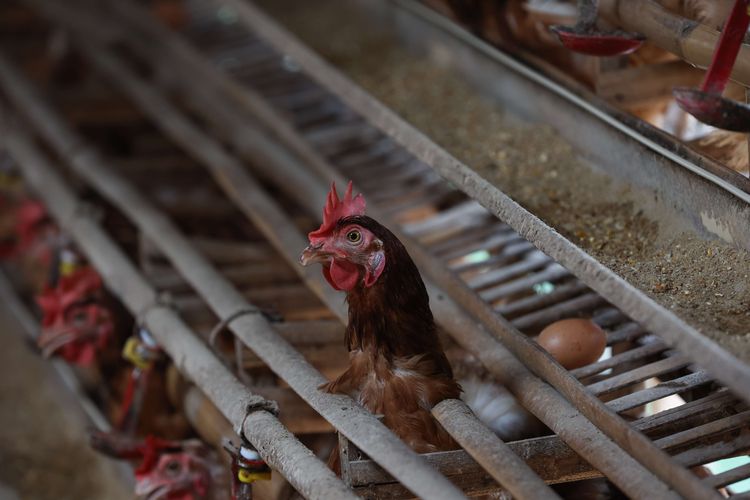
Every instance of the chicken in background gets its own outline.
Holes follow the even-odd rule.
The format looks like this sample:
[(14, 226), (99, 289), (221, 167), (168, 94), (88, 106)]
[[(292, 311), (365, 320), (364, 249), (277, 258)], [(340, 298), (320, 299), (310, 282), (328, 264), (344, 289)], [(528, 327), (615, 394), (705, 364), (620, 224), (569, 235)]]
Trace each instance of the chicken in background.
[(590, 81), (587, 58), (571, 52), (561, 46), (557, 37), (548, 30), (550, 26), (560, 24), (573, 24), (576, 19), (576, 4), (562, 0), (423, 0), (433, 9), (455, 20), (478, 36), (497, 46), (510, 49), (521, 48), (529, 51), (584, 81)]
[(230, 500), (228, 471), (215, 451), (200, 441), (196, 439), (177, 441), (160, 438), (150, 435), (142, 440), (116, 434), (97, 431), (90, 431), (90, 445), (101, 453), (115, 459), (134, 461), (139, 462), (135, 472), (135, 494), (137, 498), (187, 500)]

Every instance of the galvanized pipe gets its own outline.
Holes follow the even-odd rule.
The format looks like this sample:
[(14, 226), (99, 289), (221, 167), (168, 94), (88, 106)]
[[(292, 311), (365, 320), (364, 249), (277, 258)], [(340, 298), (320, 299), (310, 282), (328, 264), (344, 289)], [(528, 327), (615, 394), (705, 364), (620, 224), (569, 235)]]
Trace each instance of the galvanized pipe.
[(306, 498), (322, 498), (353, 499), (358, 498), (333, 472), (287, 430), (272, 413), (261, 409), (246, 414), (246, 405), (258, 399), (207, 348), (170, 307), (159, 304), (157, 294), (123, 252), (109, 237), (92, 215), (83, 210), (84, 204), (79, 200), (50, 163), (36, 148), (18, 123), (6, 123), (0, 139), (16, 161), (27, 183), (43, 201), (60, 226), (68, 232), (98, 271), (110, 292), (117, 296), (133, 315), (140, 318), (184, 376), (194, 381), (236, 429), (247, 437), (271, 467), (277, 470)]
[[(154, 242), (208, 304), (221, 320), (226, 320), (241, 311), (257, 309), (200, 254), (162, 212), (154, 208), (148, 200), (106, 166), (106, 162), (37, 97), (20, 75), (4, 57), (0, 57), (0, 79), (5, 90), (42, 134), (75, 171), (115, 205), (149, 238)], [(348, 438), (415, 494), (428, 498), (464, 498), (460, 490), (433, 469), (371, 414), (347, 396), (324, 393), (317, 388), (327, 381), (322, 374), (309, 364), (300, 353), (276, 333), (261, 314), (245, 314), (234, 319), (228, 327), (276, 373), (290, 385), (305, 401)], [(170, 122), (174, 130), (189, 134), (196, 145), (206, 144), (207, 138), (182, 121)], [(109, 60), (91, 46), (91, 40), (78, 45), (93, 61), (105, 65)]]

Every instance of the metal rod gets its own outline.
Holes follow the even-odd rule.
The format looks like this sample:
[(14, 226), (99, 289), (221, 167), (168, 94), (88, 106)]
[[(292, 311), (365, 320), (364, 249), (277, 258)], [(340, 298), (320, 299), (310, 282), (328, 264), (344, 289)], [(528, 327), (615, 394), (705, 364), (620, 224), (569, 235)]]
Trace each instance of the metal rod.
[(158, 305), (158, 296), (120, 248), (115, 244), (93, 218), (81, 210), (82, 205), (49, 162), (34, 146), (17, 123), (3, 131), (2, 141), (17, 162), (26, 181), (47, 205), (51, 214), (74, 239), (101, 275), (109, 290), (121, 300), (134, 316), (141, 316), (145, 325), (184, 375), (194, 381), (238, 431), (242, 431), (271, 466), (276, 469), (300, 492), (308, 498), (327, 498), (350, 499), (358, 498), (317, 457), (291, 434), (270, 412), (261, 410), (246, 414), (245, 404), (256, 398), (207, 348), (171, 308)]
[[(191, 246), (188, 239), (158, 210), (143, 196), (106, 166), (106, 161), (65, 125), (61, 119), (37, 98), (18, 72), (2, 57), (0, 61), (0, 79), (6, 91), (18, 103), (24, 103), (23, 110), (43, 135), (76, 172), (116, 206), (149, 238), (155, 243), (222, 320), (232, 317), (239, 311), (254, 307), (198, 252)], [(459, 489), (438, 473), (367, 411), (349, 397), (325, 393), (317, 388), (327, 381), (323, 375), (308, 363), (293, 347), (277, 334), (260, 314), (247, 314), (232, 321), (229, 328), (312, 407), (341, 432), (415, 494), (428, 498), (464, 498)], [(208, 139), (187, 126), (185, 122), (172, 122), (173, 128), (190, 134), (195, 145), (204, 145)], [(85, 48), (89, 41), (78, 45), (89, 58), (105, 67), (111, 62), (102, 52)]]
[[(545, 436), (512, 442), (507, 445), (519, 456), (523, 458), (542, 478), (552, 483), (565, 482), (597, 477), (601, 477), (601, 473), (592, 467), (566, 445), (556, 436)], [(427, 460), (440, 471), (459, 480), (461, 475), (466, 474), (473, 476), (483, 471), (475, 461), (465, 453), (460, 451), (432, 452), (426, 455)], [(392, 482), (391, 478), (375, 464), (368, 460), (356, 460), (351, 463), (352, 481), (354, 486), (385, 482)]]

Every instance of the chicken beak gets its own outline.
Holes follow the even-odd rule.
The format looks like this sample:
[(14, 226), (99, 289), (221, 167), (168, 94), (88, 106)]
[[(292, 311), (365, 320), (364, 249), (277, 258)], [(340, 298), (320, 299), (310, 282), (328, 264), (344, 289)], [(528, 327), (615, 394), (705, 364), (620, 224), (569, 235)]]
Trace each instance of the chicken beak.
[(323, 242), (318, 244), (311, 244), (306, 247), (303, 251), (300, 256), (300, 263), (304, 266), (317, 262), (326, 262), (330, 259), (330, 254), (323, 250)]

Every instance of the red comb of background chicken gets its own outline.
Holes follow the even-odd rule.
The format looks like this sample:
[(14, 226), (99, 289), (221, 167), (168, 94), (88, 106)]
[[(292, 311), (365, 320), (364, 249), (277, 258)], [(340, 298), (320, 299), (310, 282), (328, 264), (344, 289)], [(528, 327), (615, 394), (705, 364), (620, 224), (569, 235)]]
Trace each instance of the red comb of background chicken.
[(356, 215), (364, 215), (366, 203), (364, 198), (361, 193), (352, 198), (353, 185), (349, 180), (343, 201), (339, 199), (336, 189), (335, 182), (332, 183), (323, 212), (323, 222), (318, 229), (308, 234), (308, 237), (311, 244), (315, 244), (329, 235), (338, 220), (344, 217)]

